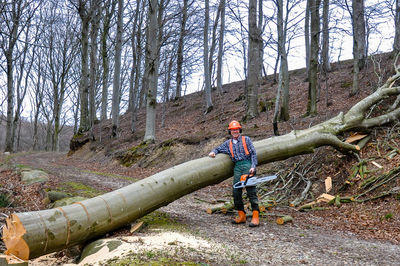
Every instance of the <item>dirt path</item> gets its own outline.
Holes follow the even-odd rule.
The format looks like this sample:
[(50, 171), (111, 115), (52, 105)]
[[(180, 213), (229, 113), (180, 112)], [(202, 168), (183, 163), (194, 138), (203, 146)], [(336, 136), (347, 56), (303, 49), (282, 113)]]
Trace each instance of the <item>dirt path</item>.
[[(225, 186), (205, 188), (188, 195), (162, 208), (161, 211), (167, 212), (173, 218), (189, 227), (191, 231), (196, 232), (201, 236), (223, 245), (234, 254), (246, 265), (286, 264), (308, 264), (319, 265), (323, 264), (338, 265), (350, 264), (355, 265), (397, 265), (400, 261), (400, 246), (387, 242), (375, 240), (363, 240), (349, 233), (327, 230), (320, 227), (308, 226), (294, 222), (283, 226), (276, 225), (272, 218), (268, 216), (261, 219), (261, 226), (257, 228), (250, 228), (245, 225), (231, 225), (232, 216), (219, 214), (209, 215), (205, 211), (209, 205), (206, 201), (221, 195), (229, 195), (229, 189)], [(93, 187), (99, 190), (114, 190), (132, 183), (132, 181), (119, 178), (114, 174), (97, 173), (60, 163), (65, 159), (65, 154), (45, 153), (27, 153), (14, 156), (12, 160), (13, 164), (21, 164), (41, 169), (61, 180), (79, 182)], [(230, 264), (229, 260), (221, 258), (220, 265)]]

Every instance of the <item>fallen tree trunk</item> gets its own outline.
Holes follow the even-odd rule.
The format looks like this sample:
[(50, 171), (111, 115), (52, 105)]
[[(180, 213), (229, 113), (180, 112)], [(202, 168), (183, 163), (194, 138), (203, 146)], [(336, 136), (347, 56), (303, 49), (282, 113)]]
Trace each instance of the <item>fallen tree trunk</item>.
[[(118, 190), (90, 199), (60, 208), (38, 211), (12, 214), (7, 219), (7, 223), (3, 230), (3, 239), (7, 248), (6, 254), (12, 254), (25, 260), (63, 249), (78, 244), (116, 229), (157, 209), (183, 196), (206, 186), (218, 183), (232, 176), (233, 164), (227, 155), (222, 154), (213, 159), (206, 157), (187, 162), (163, 171)], [(285, 135), (254, 142), (257, 151), (259, 164), (285, 159), (297, 155), (311, 153), (318, 147), (329, 145), (342, 152), (358, 151), (357, 146), (341, 141), (336, 135), (350, 130), (373, 127), (394, 121), (400, 117), (400, 108), (373, 118), (367, 118), (367, 112), (369, 108), (387, 96), (400, 94), (400, 87), (393, 87), (394, 82), (400, 77), (400, 72), (396, 68), (396, 74), (372, 94), (356, 104), (345, 114), (341, 113), (329, 120), (305, 130), (297, 130)]]

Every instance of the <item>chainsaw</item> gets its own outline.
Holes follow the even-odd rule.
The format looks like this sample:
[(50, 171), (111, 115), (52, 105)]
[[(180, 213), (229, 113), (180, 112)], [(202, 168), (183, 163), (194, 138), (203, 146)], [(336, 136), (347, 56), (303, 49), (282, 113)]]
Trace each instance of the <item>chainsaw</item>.
[(233, 185), (233, 188), (240, 188), (252, 186), (256, 186), (258, 184), (270, 181), (275, 179), (278, 177), (275, 175), (259, 177), (254, 176), (256, 175), (244, 174), (246, 175), (242, 175), (239, 182), (238, 182)]

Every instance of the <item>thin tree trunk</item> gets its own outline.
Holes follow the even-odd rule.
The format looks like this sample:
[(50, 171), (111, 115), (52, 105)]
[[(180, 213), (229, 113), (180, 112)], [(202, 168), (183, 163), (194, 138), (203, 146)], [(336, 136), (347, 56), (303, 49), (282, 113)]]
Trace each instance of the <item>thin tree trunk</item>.
[(225, 0), (220, 0), (220, 4), (221, 20), (220, 24), (219, 41), (218, 45), (217, 72), (217, 86), (218, 90), (221, 94), (225, 92), (222, 86), (222, 79), (223, 75), (222, 68), (223, 63), (224, 47), (225, 24)]
[(118, 0), (117, 26), (116, 42), (115, 63), (114, 71), (113, 86), (112, 109), (112, 130), (111, 137), (117, 137), (118, 132), (119, 128), (120, 98), (120, 91), (121, 69), (121, 60), (122, 42), (123, 20), (123, 16), (124, 0)]
[(81, 77), (79, 89), (80, 89), (80, 121), (79, 132), (85, 132), (90, 128), (88, 114), (89, 109), (88, 102), (88, 43), (89, 23), (90, 17), (87, 11), (84, 3), (80, 2), (81, 5), (79, 11), (80, 16), (81, 20), (81, 50), (82, 48), (81, 57)]
[(212, 99), (211, 94), (211, 80), (209, 64), (209, 49), (208, 40), (209, 18), (209, 0), (205, 0), (205, 16), (203, 34), (203, 46), (204, 54), (203, 56), (204, 70), (205, 94), (204, 92), (205, 100), (205, 104), (206, 108), (205, 113), (206, 114), (212, 111), (213, 107)]
[(306, 69), (307, 73), (309, 72), (310, 62), (310, 12), (311, 14), (310, 2), (313, 0), (306, 0), (307, 4), (306, 3), (305, 18), (305, 33), (304, 38), (305, 36), (305, 46), (306, 64)]
[[(140, 108), (140, 98), (138, 102), (138, 100), (141, 96), (140, 97), (139, 87), (141, 71), (142, 48), (141, 44), (142, 42), (142, 28), (143, 16), (141, 15), (145, 12), (141, 13), (138, 19), (139, 22), (137, 26), (136, 35), (136, 46), (135, 50), (136, 52), (134, 56), (136, 59), (135, 70), (136, 76), (135, 74), (134, 89), (135, 95), (132, 113), (131, 122), (131, 132), (135, 132), (136, 128), (136, 123), (135, 123), (137, 115), (137, 110), (139, 106)], [(137, 11), (141, 10), (139, 5), (139, 10)], [(143, 1), (143, 7), (144, 5), (144, 0)], [(143, 83), (142, 86), (144, 85)]]
[(100, 14), (101, 4), (99, 0), (93, 0), (91, 6), (91, 19), (90, 42), (90, 74), (89, 78), (90, 82), (89, 91), (89, 121), (90, 127), (92, 130), (96, 119), (97, 119), (96, 114), (96, 97), (97, 75), (97, 67), (98, 69), (97, 58), (98, 46), (97, 41), (99, 28), (100, 18)]
[(6, 129), (5, 152), (12, 152), (14, 145), (12, 135), (13, 130), (14, 100), (14, 88), (13, 67), (14, 69), (13, 58), (14, 50), (17, 39), (17, 35), (19, 26), (19, 22), (20, 3), (14, 2), (12, 4), (12, 22), (9, 39), (8, 40), (8, 46), (5, 52), (6, 63), (7, 65), (6, 71), (7, 79), (7, 106)]
[(400, 0), (396, 0), (395, 5), (395, 33), (393, 47), (394, 52), (396, 53), (400, 52)]
[(364, 14), (365, 13), (364, 4), (364, 0), (352, 0), (352, 7), (353, 11), (352, 15), (353, 33), (353, 56), (357, 56), (359, 61), (358, 64), (359, 70), (363, 69), (366, 63), (367, 56), (366, 43), (366, 30)]
[(41, 85), (41, 68), (42, 70), (41, 63), (41, 56), (39, 56), (38, 59), (38, 68), (39, 68), (37, 76), (37, 82), (35, 87), (35, 91), (34, 98), (35, 96), (34, 103), (35, 104), (34, 109), (33, 134), (33, 141), (32, 148), (34, 151), (38, 150), (38, 121), (40, 110), (42, 103), (42, 97), (43, 99), (41, 86), (45, 86), (43, 81)]
[(262, 39), (263, 33), (263, 0), (258, 0), (258, 25), (259, 43), (259, 57), (260, 67), (259, 66), (260, 73), (259, 79), (260, 83), (263, 77), (263, 73), (262, 73), (264, 66), (263, 62), (264, 46), (263, 37)]
[(148, 75), (148, 87), (146, 105), (146, 126), (144, 140), (145, 142), (154, 143), (156, 136), (156, 109), (157, 97), (158, 79), (159, 55), (158, 51), (159, 45), (159, 33), (158, 22), (157, 18), (159, 6), (157, 0), (149, 0), (149, 9), (148, 14), (149, 18), (148, 31), (148, 38), (146, 44), (146, 57), (148, 64), (146, 67), (146, 72)]
[(177, 68), (176, 83), (176, 87), (175, 98), (180, 98), (182, 95), (182, 83), (183, 77), (182, 79), (183, 60), (183, 56), (184, 42), (186, 34), (186, 26), (187, 18), (188, 0), (183, 0), (183, 7), (181, 12), (182, 14), (180, 26), (180, 31), (178, 43), (177, 54)]
[(106, 13), (103, 20), (103, 31), (101, 35), (101, 54), (103, 70), (102, 75), (102, 85), (101, 108), (101, 120), (107, 120), (108, 95), (109, 75), (109, 62), (107, 42), (107, 38), (109, 34), (111, 18), (113, 16), (116, 4), (116, 1), (113, 0), (109, 0), (104, 8)]
[(220, 18), (220, 9), (218, 8), (212, 29), (211, 46), (209, 50), (209, 64), (210, 82), (211, 85), (211, 76), (213, 75), (213, 71), (214, 67), (213, 68), (214, 62), (214, 53), (215, 53), (217, 37), (216, 36), (218, 23)]
[(329, 0), (323, 0), (323, 27), (322, 34), (323, 32), (322, 51), (322, 59), (323, 69), (325, 73), (331, 72), (331, 68), (329, 56)]
[(248, 76), (247, 74), (248, 83), (247, 100), (248, 104), (246, 112), (246, 119), (250, 119), (255, 118), (258, 114), (258, 107), (257, 109), (259, 79), (260, 75), (259, 48), (260, 35), (259, 34), (257, 24), (257, 0), (249, 0), (249, 11), (248, 20), (249, 26), (248, 43), (249, 47), (248, 52)]
[(320, 0), (310, 0), (311, 16), (311, 38), (310, 57), (309, 80), (308, 100), (307, 111), (307, 115), (313, 115), (317, 114), (317, 94), (318, 72), (318, 63), (319, 45), (320, 23), (319, 9), (320, 5)]
[[(289, 112), (289, 79), (288, 64), (286, 46), (286, 21), (284, 24), (283, 13), (283, 0), (278, 0), (277, 3), (278, 12), (277, 17), (278, 41), (278, 53), (280, 56), (280, 67), (278, 79), (278, 89), (280, 93), (280, 100), (275, 102), (281, 104), (277, 106), (279, 109), (279, 120), (283, 121), (287, 121), (290, 117)], [(277, 119), (275, 115), (278, 115), (275, 111), (274, 116), (274, 120), (273, 125), (276, 125)], [(276, 126), (276, 133), (278, 132)]]
[(137, 59), (136, 52), (137, 54), (136, 47), (136, 38), (138, 26), (137, 27), (139, 17), (140, 9), (140, 5), (141, 1), (137, 1), (136, 3), (136, 7), (134, 19), (132, 29), (131, 38), (132, 60), (132, 65), (130, 73), (129, 88), (129, 96), (128, 107), (128, 111), (132, 113), (132, 116), (135, 109), (136, 93), (134, 84), (135, 78), (135, 74), (137, 75), (136, 71), (135, 73), (136, 68), (136, 64), (141, 63), (136, 60)]

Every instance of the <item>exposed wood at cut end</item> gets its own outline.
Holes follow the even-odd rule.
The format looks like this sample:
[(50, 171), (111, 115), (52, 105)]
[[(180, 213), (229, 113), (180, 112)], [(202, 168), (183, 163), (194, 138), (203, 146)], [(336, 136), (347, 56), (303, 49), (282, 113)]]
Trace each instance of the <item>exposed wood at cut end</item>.
[(281, 216), (283, 217), (278, 217), (276, 220), (276, 222), (278, 225), (282, 225), (288, 222), (292, 222), (293, 220), (294, 219), (290, 216)]
[(6, 226), (3, 227), (3, 240), (7, 248), (5, 252), (6, 256), (12, 254), (17, 257), (23, 260), (28, 260), (30, 251), (28, 246), (24, 239), (23, 240), (23, 236), (26, 232), (26, 229), (25, 229), (17, 215), (13, 214), (6, 219)]

